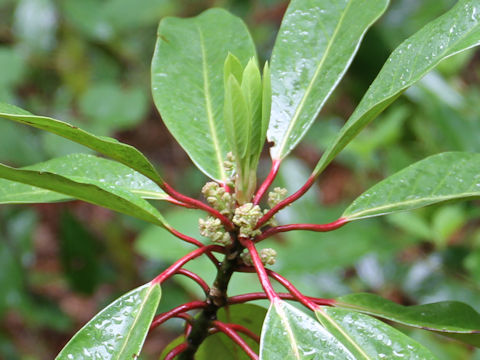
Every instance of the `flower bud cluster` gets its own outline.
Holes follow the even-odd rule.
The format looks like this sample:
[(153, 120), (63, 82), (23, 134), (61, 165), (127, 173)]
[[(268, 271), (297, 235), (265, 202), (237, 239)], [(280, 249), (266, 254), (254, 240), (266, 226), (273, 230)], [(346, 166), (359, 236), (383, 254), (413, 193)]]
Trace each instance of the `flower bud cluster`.
[(252, 238), (257, 235), (258, 235), (262, 232), (258, 229), (256, 230), (254, 229), (259, 219), (263, 216), (263, 212), (259, 206), (252, 203), (247, 203), (235, 209), (235, 213), (233, 219), (232, 218), (233, 223), (239, 227), (239, 236), (244, 237)]
[[(269, 265), (274, 265), (276, 261), (277, 253), (274, 249), (270, 248), (268, 248), (260, 250), (259, 254), (261, 261), (264, 266)], [(244, 264), (248, 266), (253, 266), (253, 261), (249, 252), (243, 252), (240, 256)]]
[(210, 216), (205, 219), (199, 219), (199, 224), (200, 234), (205, 237), (209, 238), (213, 243), (224, 246), (228, 246), (232, 244), (232, 240), (229, 234), (225, 231), (221, 222), (219, 219)]
[(208, 203), (222, 214), (230, 218), (233, 215), (235, 207), (235, 198), (216, 182), (207, 182), (202, 189), (202, 192), (206, 198)]
[(278, 187), (275, 187), (268, 195), (268, 204), (270, 208), (272, 208), (278, 204), (280, 202), (286, 198), (287, 193), (287, 189)]

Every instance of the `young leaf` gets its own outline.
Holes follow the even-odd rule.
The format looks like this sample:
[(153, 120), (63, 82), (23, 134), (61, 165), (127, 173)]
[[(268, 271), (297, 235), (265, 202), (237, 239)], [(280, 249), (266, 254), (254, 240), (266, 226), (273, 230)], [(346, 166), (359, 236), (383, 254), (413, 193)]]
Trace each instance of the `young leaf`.
[(262, 330), (260, 346), (260, 360), (309, 359), (339, 359), (354, 360), (356, 359), (350, 351), (327, 331), (315, 320), (301, 311), (285, 302), (281, 301), (277, 301), (272, 303), (267, 313)]
[(1, 164), (0, 165), (0, 178), (33, 186), (49, 190), (75, 198), (144, 220), (160, 226), (166, 227), (168, 226), (159, 212), (151, 205), (146, 201), (129, 191), (119, 188), (106, 185), (97, 180), (87, 179), (73, 179), (52, 173), (43, 171), (17, 169)]
[(86, 359), (121, 360), (138, 358), (161, 297), (160, 285), (148, 283), (120, 297), (99, 313), (78, 332), (72, 338), (57, 356), (55, 360)]
[(325, 102), (347, 70), (367, 29), (382, 15), (388, 4), (388, 0), (374, 0), (370, 1), (354, 0), (292, 0), (285, 15), (273, 50), (271, 62), (272, 82), (272, 113), (267, 135), (269, 140), (274, 142), (271, 152), (271, 158), (281, 160), (292, 150), (305, 134), (317, 116)]
[(325, 307), (320, 307), (315, 313), (322, 325), (339, 341), (354, 354), (354, 358), (358, 360), (370, 360), (383, 358), (388, 359), (392, 359), (403, 358), (413, 360), (421, 360), (436, 359), (434, 355), (428, 350), (418, 343), (404, 334), (390, 326), (376, 319), (366, 315), (342, 309)]
[(271, 82), (271, 75), (269, 65), (267, 61), (264, 66), (263, 72), (262, 83), (262, 112), (261, 135), (260, 133), (261, 142), (259, 146), (258, 152), (261, 153), (265, 141), (268, 128), (270, 120), (271, 112), (272, 95)]
[[(53, 159), (48, 161), (23, 168), (27, 170), (36, 170), (53, 173), (57, 174), (78, 182), (85, 183), (93, 181), (98, 181), (107, 186), (121, 188), (146, 199), (164, 200), (167, 196), (156, 184), (144, 176), (128, 167), (120, 163), (91, 155), (83, 154), (72, 154), (64, 157)], [(69, 196), (44, 189), (7, 180), (0, 179), (0, 204), (11, 203), (42, 203), (67, 200), (73, 199)]]
[(0, 118), (7, 119), (31, 126), (53, 133), (90, 148), (96, 151), (120, 162), (146, 176), (159, 185), (164, 182), (153, 166), (140, 151), (133, 147), (119, 142), (113, 138), (96, 136), (67, 123), (47, 117), (33, 115), (26, 111), (15, 106), (3, 103), (0, 103)]
[(428, 304), (412, 306), (403, 306), (383, 298), (374, 294), (364, 293), (350, 294), (339, 298), (335, 306), (349, 309), (382, 318), (408, 326), (437, 332), (445, 336), (449, 336), (473, 345), (480, 347), (480, 314), (468, 305), (454, 301), (446, 301)]
[(453, 8), (442, 16), (427, 25), (405, 41), (392, 53), (375, 80), (372, 84), (356, 109), (338, 135), (322, 156), (314, 171), (315, 176), (319, 174), (348, 143), (371, 121), (376, 117), (410, 86), (419, 80), (428, 72), (445, 59), (451, 56), (480, 44), (480, 6), (477, 0), (460, 0)]
[(230, 74), (225, 90), (224, 119), (225, 133), (229, 143), (237, 162), (243, 163), (247, 154), (250, 131), (250, 122), (248, 121), (249, 113), (246, 101), (240, 85), (234, 76)]
[(448, 200), (475, 197), (480, 197), (480, 154), (457, 152), (448, 152), (429, 157), (411, 165), (375, 185), (360, 196), (346, 209), (342, 216), (350, 221), (370, 217), (382, 215), (394, 212), (409, 210)]
[(224, 64), (224, 85), (226, 88), (230, 75), (234, 76), (238, 83), (241, 83), (244, 69), (238, 58), (234, 55), (230, 53), (228, 53), (227, 57)]
[(188, 154), (197, 167), (213, 179), (225, 182), (228, 176), (223, 165), (227, 152), (230, 151), (226, 138), (222, 117), (223, 113), (224, 87), (223, 71), (222, 66), (229, 52), (235, 55), (244, 67), (250, 58), (256, 56), (256, 50), (250, 35), (244, 23), (238, 18), (221, 9), (211, 9), (191, 19), (166, 18), (161, 21), (158, 32), (158, 38), (152, 64), (152, 89), (155, 103), (163, 119), (169, 130)]

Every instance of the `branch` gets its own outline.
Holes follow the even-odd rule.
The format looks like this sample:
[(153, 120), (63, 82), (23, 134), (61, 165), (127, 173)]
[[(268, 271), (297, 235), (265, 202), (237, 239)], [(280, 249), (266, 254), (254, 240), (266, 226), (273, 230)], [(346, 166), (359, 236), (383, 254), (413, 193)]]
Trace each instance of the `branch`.
[(269, 280), (266, 269), (264, 268), (257, 250), (253, 242), (249, 239), (245, 239), (239, 238), (241, 245), (247, 248), (250, 254), (254, 265), (254, 269), (258, 276), (261, 284), (270, 301), (273, 302), (279, 298), (272, 286)]
[[(262, 292), (254, 292), (256, 293), (251, 293), (239, 295), (228, 298), (228, 304), (231, 305), (243, 303), (256, 300), (261, 300), (268, 299), (267, 295)], [(317, 298), (313, 297), (306, 297), (311, 301), (315, 303), (316, 305), (333, 306), (337, 303), (334, 299)], [(280, 298), (284, 300), (288, 300), (299, 301), (299, 299), (290, 293), (276, 293)]]
[(213, 251), (221, 253), (225, 253), (225, 248), (221, 246), (217, 245), (210, 245), (208, 246), (204, 246), (191, 252), (178, 260), (163, 272), (154, 279), (152, 280), (152, 284), (161, 284), (176, 273), (188, 262), (200, 256), (205, 253)]
[(348, 220), (345, 218), (340, 218), (335, 221), (330, 223), (324, 224), (296, 224), (282, 225), (270, 228), (259, 235), (255, 238), (255, 243), (265, 239), (278, 233), (291, 231), (296, 230), (302, 230), (318, 232), (327, 232), (332, 231), (339, 228), (348, 223)]
[(315, 181), (315, 178), (312, 174), (308, 179), (306, 183), (296, 192), (285, 199), (279, 203), (266, 213), (258, 222), (256, 226), (257, 229), (260, 228), (271, 218), (279, 211), (290, 204), (298, 199), (302, 196), (308, 191)]
[(213, 216), (221, 220), (225, 227), (227, 231), (233, 230), (234, 226), (230, 220), (225, 216), (215, 209), (204, 203), (198, 200), (191, 198), (180, 193), (175, 190), (167, 183), (163, 183), (162, 188), (165, 192), (173, 198), (181, 202), (186, 204), (191, 205), (196, 208), (203, 210), (209, 213)]
[(280, 160), (276, 159), (272, 161), (272, 166), (270, 171), (268, 175), (264, 181), (259, 188), (259, 189), (254, 198), (254, 204), (257, 205), (261, 200), (263, 196), (273, 182), (279, 170), (280, 164)]
[(240, 346), (241, 349), (245, 351), (245, 352), (250, 358), (254, 360), (258, 360), (259, 358), (257, 354), (252, 350), (242, 337), (238, 335), (230, 325), (221, 322), (217, 320), (215, 320), (214, 322), (213, 320), (213, 325), (218, 329), (223, 332), (229, 337), (236, 343)]
[(206, 302), (200, 301), (193, 301), (189, 303), (183, 304), (164, 313), (158, 315), (154, 318), (150, 327), (149, 331), (151, 331), (162, 324), (166, 321), (170, 319), (188, 311), (196, 309), (203, 308), (207, 306)]
[(210, 292), (210, 288), (206, 282), (197, 274), (193, 272), (186, 269), (179, 269), (176, 273), (176, 274), (183, 275), (193, 280), (199, 285), (200, 285), (207, 296)]
[(173, 204), (187, 208), (192, 209), (196, 209), (196, 207), (192, 205), (184, 203), (172, 197), (168, 196), (165, 200)]
[(177, 356), (183, 352), (187, 348), (188, 344), (185, 342), (177, 346), (173, 349), (165, 356), (164, 360), (172, 360)]

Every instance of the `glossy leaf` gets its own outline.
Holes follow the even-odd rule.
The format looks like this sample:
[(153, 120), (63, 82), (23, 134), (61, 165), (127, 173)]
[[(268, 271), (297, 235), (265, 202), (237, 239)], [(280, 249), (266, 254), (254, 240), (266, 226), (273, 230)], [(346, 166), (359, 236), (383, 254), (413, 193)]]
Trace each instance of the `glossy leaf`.
[[(261, 331), (262, 326), (267, 310), (260, 306), (249, 304), (240, 304), (220, 309), (217, 315), (217, 319), (225, 323), (236, 324), (242, 325), (254, 333), (259, 335)], [(195, 356), (195, 360), (233, 359), (231, 360), (248, 360), (250, 359), (243, 350), (242, 350), (228, 337), (222, 333), (217, 333), (209, 337), (203, 342)], [(240, 332), (239, 334), (255, 352), (258, 352), (258, 343)]]
[(480, 154), (457, 152), (450, 152), (432, 156), (413, 164), (382, 181), (365, 192), (346, 209), (342, 216), (349, 220), (354, 220), (386, 214), (394, 212), (409, 210), (448, 200), (476, 197), (480, 197)]
[(348, 68), (366, 31), (386, 9), (389, 0), (374, 0), (366, 2), (359, 0), (292, 0), (285, 15), (273, 50), (271, 62), (272, 100), (272, 113), (267, 139), (275, 143), (271, 150), (272, 159), (283, 159), (297, 144), (305, 134), (317, 116), (326, 101)]
[(315, 320), (301, 311), (285, 302), (281, 301), (277, 301), (272, 303), (266, 316), (262, 330), (260, 348), (260, 360), (309, 359), (337, 359), (356, 360), (350, 351), (336, 339)]
[[(45, 162), (26, 167), (23, 169), (45, 171), (57, 174), (73, 180), (85, 183), (92, 181), (97, 181), (105, 185), (123, 189), (146, 199), (165, 200), (167, 196), (158, 186), (149, 179), (128, 167), (117, 162), (87, 154), (72, 154), (67, 156), (50, 160)], [(45, 189), (6, 180), (0, 178), (0, 204), (11, 203), (43, 203), (73, 199), (71, 197)]]
[(262, 84), (262, 117), (261, 132), (260, 137), (262, 140), (259, 145), (260, 147), (258, 151), (260, 154), (263, 148), (266, 137), (267, 131), (269, 126), (271, 114), (272, 97), (271, 78), (271, 73), (268, 61), (266, 62), (263, 69)]
[(129, 191), (117, 187), (104, 184), (98, 180), (69, 178), (46, 171), (19, 169), (0, 164), (0, 178), (46, 189), (97, 205), (105, 207), (158, 225), (166, 227), (167, 225), (160, 213), (151, 205), (146, 201)]
[(227, 143), (223, 121), (224, 80), (222, 66), (229, 52), (236, 56), (244, 67), (249, 59), (256, 56), (255, 46), (244, 23), (238, 18), (221, 9), (210, 9), (196, 17), (187, 19), (165, 18), (161, 21), (158, 32), (158, 38), (152, 64), (152, 90), (155, 103), (163, 119), (169, 130), (199, 168), (211, 178), (225, 182), (228, 176), (223, 164), (227, 152), (231, 150)]
[(86, 359), (121, 360), (138, 358), (152, 320), (158, 306), (161, 295), (161, 290), (158, 284), (153, 285), (149, 283), (138, 288), (120, 297), (99, 313), (78, 332), (72, 338), (57, 356), (55, 360)]
[(401, 332), (386, 324), (376, 319), (366, 315), (348, 310), (328, 307), (321, 307), (315, 312), (317, 317), (322, 324), (331, 334), (354, 354), (354, 358), (358, 360), (362, 359), (366, 360), (383, 359), (398, 359), (421, 360), (436, 359), (436, 357), (428, 350), (418, 343)]
[(350, 309), (385, 319), (399, 323), (408, 326), (437, 332), (443, 335), (452, 337), (476, 346), (480, 346), (480, 314), (471, 307), (463, 303), (454, 301), (446, 301), (428, 304), (412, 306), (403, 306), (383, 298), (374, 294), (364, 293), (351, 294), (338, 298), (337, 307)]
[(325, 152), (314, 170), (314, 174), (318, 175), (349, 142), (371, 121), (376, 117), (408, 88), (419, 80), (428, 72), (443, 60), (451, 56), (480, 44), (480, 6), (477, 0), (460, 0), (451, 10), (429, 24), (405, 41), (392, 53), (377, 77), (372, 84), (356, 109), (340, 132)]
[(67, 123), (47, 117), (41, 116), (36, 116), (24, 110), (12, 105), (0, 103), (0, 118), (11, 120), (53, 133), (90, 148), (122, 163), (144, 175), (158, 184), (162, 184), (163, 181), (153, 166), (140, 151), (129, 145), (121, 143), (112, 138), (96, 136)]

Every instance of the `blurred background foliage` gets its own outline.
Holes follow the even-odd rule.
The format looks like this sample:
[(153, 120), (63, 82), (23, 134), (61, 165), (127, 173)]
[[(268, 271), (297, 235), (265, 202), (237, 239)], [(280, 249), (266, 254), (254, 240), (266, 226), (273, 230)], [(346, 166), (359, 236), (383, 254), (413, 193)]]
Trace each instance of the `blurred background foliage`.
[[(158, 20), (167, 15), (192, 16), (211, 6), (225, 7), (246, 20), (253, 34), (262, 60), (268, 59), (287, 0), (0, 0), (0, 101), (14, 103), (37, 114), (47, 115), (77, 124), (97, 134), (114, 136), (139, 148), (161, 167), (166, 178), (180, 190), (197, 197), (206, 178), (194, 167), (163, 126), (150, 98), (149, 73)], [(81, 202), (24, 206), (0, 206), (0, 359), (51, 359), (79, 327), (116, 296), (150, 279), (191, 248), (162, 230)], [(442, 205), (355, 223), (332, 233), (291, 232), (265, 242), (265, 246), (277, 248), (279, 255), (275, 269), (293, 281), (301, 289), (313, 296), (332, 297), (352, 292), (370, 291), (407, 305), (450, 299), (464, 301), (480, 311), (480, 210), (478, 201)], [(374, 183), (414, 161), (442, 151), (480, 151), (480, 54), (471, 51), (452, 57), (407, 92), (344, 150), (305, 197), (278, 215), (280, 223), (333, 221), (353, 198)], [(332, 135), (339, 130), (391, 52), (405, 38), (450, 7), (453, 0), (393, 0), (389, 11), (369, 32), (351, 68), (304, 141), (282, 167), (277, 183), (294, 192), (302, 185)], [(86, 149), (54, 136), (0, 120), (0, 161), (22, 166)], [(416, 330), (411, 335), (434, 350), (439, 359), (480, 359), (480, 352), (455, 342)], [(201, 295), (196, 285), (186, 278), (175, 278), (165, 286), (160, 312)], [(142, 359), (156, 359), (168, 341), (178, 335), (180, 323), (172, 321), (149, 337)], [(160, 206), (170, 223), (185, 233), (199, 237), (197, 226), (199, 212)], [(251, 274), (235, 275), (230, 289), (234, 293), (259, 290)], [(214, 268), (200, 258), (188, 265), (211, 282)], [(262, 179), (270, 165), (266, 151), (259, 172)]]

